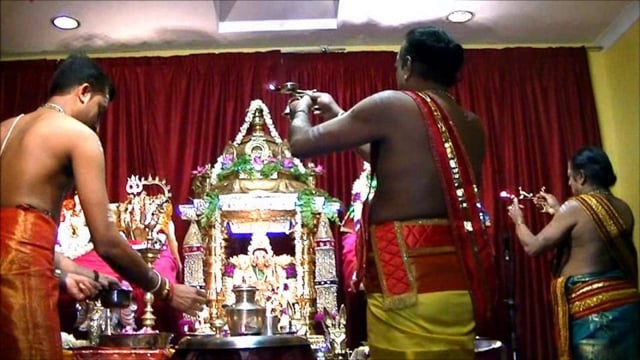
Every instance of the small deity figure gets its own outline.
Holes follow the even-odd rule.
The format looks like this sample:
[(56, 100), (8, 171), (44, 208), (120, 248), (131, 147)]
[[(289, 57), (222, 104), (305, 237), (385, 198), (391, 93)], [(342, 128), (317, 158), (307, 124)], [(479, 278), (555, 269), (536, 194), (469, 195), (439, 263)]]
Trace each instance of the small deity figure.
[(275, 276), (274, 270), (272, 266), (272, 254), (269, 254), (265, 248), (259, 248), (252, 251), (251, 263), (252, 269), (255, 276), (256, 281), (260, 282), (269, 283), (273, 283)]
[(247, 253), (233, 256), (228, 259), (228, 265), (225, 269), (224, 276), (232, 278), (232, 286), (245, 285), (257, 287), (256, 300), (260, 305), (268, 305), (278, 311), (286, 307), (286, 302), (293, 302), (295, 285), (295, 267), (294, 258), (286, 254), (275, 256), (272, 249), (269, 238), (265, 232), (255, 232), (249, 245)]

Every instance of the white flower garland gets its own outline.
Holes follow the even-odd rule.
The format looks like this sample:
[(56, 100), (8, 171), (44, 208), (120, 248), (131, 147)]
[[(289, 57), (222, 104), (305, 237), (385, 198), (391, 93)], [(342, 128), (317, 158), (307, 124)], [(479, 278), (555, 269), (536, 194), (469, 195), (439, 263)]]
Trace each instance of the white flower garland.
[(91, 235), (86, 223), (81, 207), (77, 215), (73, 215), (73, 211), (63, 210), (64, 221), (60, 222), (58, 229), (57, 240), (55, 248), (56, 252), (60, 252), (70, 259), (75, 259), (91, 251), (94, 247), (91, 239)]
[[(277, 144), (281, 144), (283, 141), (276, 130), (268, 108), (261, 100), (257, 99), (251, 101), (249, 108), (246, 113), (245, 119), (232, 144), (238, 147), (245, 136), (250, 126), (253, 119), (253, 115), (258, 108), (262, 109), (264, 120), (271, 136)], [(222, 153), (216, 160), (215, 164), (210, 168), (208, 181), (210, 186), (218, 183), (217, 176), (222, 170), (222, 164), (226, 154)], [(308, 171), (303, 164), (298, 158), (292, 157), (292, 160), (294, 165), (300, 173), (305, 173)]]

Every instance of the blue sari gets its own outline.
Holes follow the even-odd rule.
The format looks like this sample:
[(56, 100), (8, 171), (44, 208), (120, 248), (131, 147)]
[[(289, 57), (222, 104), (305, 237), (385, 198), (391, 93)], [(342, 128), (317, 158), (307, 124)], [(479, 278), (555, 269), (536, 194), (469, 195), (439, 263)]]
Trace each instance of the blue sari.
[[(571, 349), (574, 360), (635, 359), (640, 359), (640, 303), (637, 291), (635, 291), (636, 301), (631, 301), (604, 311), (580, 314), (572, 314), (570, 326)], [(575, 294), (574, 289), (579, 289), (581, 285), (589, 284), (597, 286), (606, 283), (611, 280), (624, 280), (623, 272), (617, 270), (601, 273), (585, 274), (569, 277), (566, 282), (566, 294)], [(620, 295), (624, 293), (633, 297), (633, 293), (631, 289), (624, 290), (620, 286), (610, 294), (614, 294), (609, 301), (620, 301)], [(582, 300), (583, 304), (589, 303), (594, 304), (608, 296), (600, 294), (595, 294), (591, 297), (587, 297)], [(584, 306), (569, 305), (573, 308), (584, 308)]]

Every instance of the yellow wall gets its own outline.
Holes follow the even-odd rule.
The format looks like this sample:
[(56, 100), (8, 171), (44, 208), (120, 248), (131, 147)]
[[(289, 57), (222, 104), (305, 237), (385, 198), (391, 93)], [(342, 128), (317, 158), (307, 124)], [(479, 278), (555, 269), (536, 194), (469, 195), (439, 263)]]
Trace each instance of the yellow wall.
[(640, 24), (638, 20), (612, 47), (602, 51), (589, 54), (590, 67), (604, 150), (608, 153), (618, 177), (618, 182), (612, 190), (619, 197), (627, 201), (632, 208), (636, 221), (636, 225), (633, 233), (636, 248), (640, 250), (640, 125)]

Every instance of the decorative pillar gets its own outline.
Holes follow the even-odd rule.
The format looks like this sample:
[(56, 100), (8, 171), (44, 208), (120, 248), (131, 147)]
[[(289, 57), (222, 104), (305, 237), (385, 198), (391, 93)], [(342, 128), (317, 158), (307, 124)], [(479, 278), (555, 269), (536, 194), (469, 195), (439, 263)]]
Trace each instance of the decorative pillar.
[(338, 280), (336, 272), (335, 240), (332, 233), (329, 221), (325, 215), (321, 215), (318, 228), (314, 241), (315, 255), (315, 283), (317, 307), (317, 311), (321, 312), (325, 309), (331, 313), (336, 314), (338, 310), (337, 303), (337, 296)]

